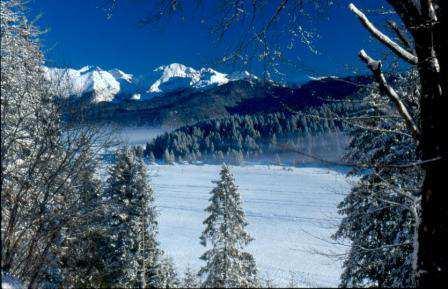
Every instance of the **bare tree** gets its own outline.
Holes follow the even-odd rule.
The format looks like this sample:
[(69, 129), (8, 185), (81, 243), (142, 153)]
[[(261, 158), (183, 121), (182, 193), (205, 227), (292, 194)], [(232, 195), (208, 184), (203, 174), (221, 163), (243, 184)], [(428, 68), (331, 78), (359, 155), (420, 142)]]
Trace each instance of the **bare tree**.
[(20, 1), (1, 1), (1, 8), (1, 174), (1, 269), (21, 278), (24, 284), (30, 288), (42, 288), (63, 282), (62, 269), (62, 260), (68, 250), (63, 245), (67, 238), (73, 237), (74, 229), (88, 217), (91, 212), (80, 214), (82, 207), (82, 195), (81, 174), (91, 169), (90, 165), (108, 142), (99, 132), (97, 128), (87, 126), (81, 127), (70, 126), (62, 120), (60, 108), (56, 102), (42, 71), (43, 59), (38, 40), (39, 31), (27, 21)]

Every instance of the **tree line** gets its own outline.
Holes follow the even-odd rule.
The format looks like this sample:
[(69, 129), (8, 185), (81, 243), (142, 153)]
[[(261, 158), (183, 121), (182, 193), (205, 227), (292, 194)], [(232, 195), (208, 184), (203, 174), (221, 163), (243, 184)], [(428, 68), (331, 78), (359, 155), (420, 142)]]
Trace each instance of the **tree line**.
[(259, 114), (251, 115), (238, 115), (224, 118), (202, 121), (190, 126), (185, 126), (157, 137), (146, 145), (145, 154), (151, 161), (162, 161), (166, 163), (181, 162), (207, 161), (216, 162), (240, 163), (244, 160), (248, 160), (279, 155), (277, 154), (303, 152), (310, 155), (326, 155), (335, 157), (343, 151), (347, 142), (345, 131), (346, 125), (330, 116), (330, 111), (349, 111), (349, 105), (334, 104), (317, 109), (311, 109), (306, 112)]

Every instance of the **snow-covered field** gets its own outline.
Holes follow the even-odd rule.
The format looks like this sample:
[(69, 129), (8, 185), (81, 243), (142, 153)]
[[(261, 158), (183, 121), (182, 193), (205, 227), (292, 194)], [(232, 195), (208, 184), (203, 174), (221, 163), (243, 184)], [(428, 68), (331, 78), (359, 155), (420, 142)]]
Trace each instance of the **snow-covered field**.
[[(323, 255), (319, 253), (341, 254), (346, 250), (344, 246), (333, 244), (329, 237), (334, 231), (340, 217), (336, 211), (336, 205), (350, 189), (350, 183), (345, 177), (345, 171), (340, 168), (308, 167), (295, 168), (261, 165), (233, 166), (232, 169), (241, 192), (249, 225), (248, 230), (255, 239), (248, 248), (254, 255), (262, 277), (272, 278), (277, 285), (287, 285), (292, 273), (300, 286), (314, 287), (319, 286), (338, 286), (341, 269), (341, 262)], [(203, 264), (199, 257), (205, 250), (199, 243), (199, 237), (203, 229), (202, 221), (206, 218), (204, 210), (208, 204), (209, 193), (213, 186), (211, 180), (217, 180), (220, 166), (215, 165), (149, 165), (150, 178), (156, 193), (156, 201), (159, 212), (160, 245), (173, 259), (180, 273), (189, 265), (196, 270)]]

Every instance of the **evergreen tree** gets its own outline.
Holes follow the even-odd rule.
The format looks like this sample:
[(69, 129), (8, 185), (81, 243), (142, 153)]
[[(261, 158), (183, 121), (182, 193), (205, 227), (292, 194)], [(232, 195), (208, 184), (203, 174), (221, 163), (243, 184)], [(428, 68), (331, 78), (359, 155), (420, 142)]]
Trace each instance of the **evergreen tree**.
[(156, 160), (153, 152), (151, 152), (153, 151), (149, 152), (149, 154), (148, 158), (150, 163), (153, 164), (157, 161)]
[(193, 272), (190, 266), (187, 266), (184, 276), (182, 280), (181, 284), (183, 288), (199, 288), (200, 286), (200, 284), (198, 278), (197, 273)]
[(276, 153), (274, 157), (274, 161), (275, 165), (281, 166), (282, 164), (282, 162), (278, 153)]
[(288, 286), (286, 287), (291, 288), (298, 288), (299, 286), (297, 278), (296, 273), (295, 273), (291, 271), (290, 270), (289, 275)]
[[(354, 169), (352, 173), (360, 175), (359, 180), (350, 192), (338, 206), (340, 213), (344, 216), (334, 238), (351, 241), (351, 246), (344, 264), (341, 279), (341, 287), (414, 287), (412, 264), (413, 242), (415, 222), (418, 217), (419, 205), (418, 191), (421, 186), (423, 175), (420, 166), (399, 166), (403, 164), (415, 163), (418, 158), (415, 152), (417, 144), (407, 131), (403, 120), (397, 121), (395, 108), (391, 107), (389, 100), (374, 88), (366, 91), (366, 97), (355, 124), (351, 132), (352, 138), (346, 157), (349, 161), (369, 170)], [(418, 90), (415, 86), (415, 80), (411, 73), (398, 83), (401, 95), (408, 96), (404, 100), (415, 117), (418, 113)]]
[(209, 243), (212, 247), (204, 253), (201, 257), (207, 264), (200, 270), (199, 274), (205, 277), (203, 287), (255, 287), (258, 285), (256, 264), (252, 255), (242, 250), (252, 239), (245, 229), (248, 224), (243, 211), (239, 192), (234, 182), (234, 178), (228, 166), (223, 165), (220, 174), (220, 180), (213, 182), (217, 185), (211, 192), (210, 205), (205, 209), (209, 216), (204, 220), (205, 229), (200, 237), (202, 245), (206, 247)]
[(176, 288), (180, 287), (180, 281), (179, 279), (172, 260), (170, 257), (164, 257), (161, 260), (159, 268), (158, 266), (157, 275), (157, 283), (153, 284), (155, 289), (156, 288)]
[(110, 170), (110, 176), (107, 182), (108, 186), (105, 192), (105, 196), (108, 203), (104, 217), (105, 221), (106, 234), (108, 238), (105, 249), (103, 253), (105, 257), (106, 285), (112, 287), (146, 287), (148, 282), (147, 272), (153, 267), (157, 266), (156, 262), (159, 254), (158, 245), (156, 240), (157, 228), (156, 213), (154, 205), (154, 198), (152, 188), (148, 185), (146, 168), (141, 157), (137, 156), (134, 150), (125, 149), (116, 151), (116, 163)]
[(174, 162), (174, 158), (172, 153), (167, 149), (165, 149), (164, 156), (164, 160), (166, 164), (173, 164)]
[(263, 278), (262, 279), (262, 283), (261, 287), (266, 288), (273, 288), (277, 286), (274, 284), (274, 280), (272, 278), (269, 274), (265, 274), (267, 275)]

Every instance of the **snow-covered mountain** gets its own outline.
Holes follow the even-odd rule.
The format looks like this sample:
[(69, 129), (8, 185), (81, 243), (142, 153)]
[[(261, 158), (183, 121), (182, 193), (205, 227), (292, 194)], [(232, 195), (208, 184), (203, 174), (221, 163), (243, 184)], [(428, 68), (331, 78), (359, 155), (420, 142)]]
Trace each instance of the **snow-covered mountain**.
[(163, 73), (149, 88), (147, 92), (160, 94), (184, 88), (191, 88), (200, 89), (212, 86), (217, 86), (225, 84), (231, 81), (235, 81), (244, 79), (248, 80), (257, 79), (257, 77), (246, 71), (227, 74), (219, 72), (211, 68), (202, 68), (198, 70), (178, 63), (173, 63), (168, 65), (159, 67), (154, 71)]
[(132, 95), (133, 98), (137, 93), (133, 84), (133, 76), (118, 69), (115, 69), (107, 71), (98, 67), (86, 66), (79, 69), (66, 68), (57, 68), (43, 67), (46, 78), (52, 83), (52, 88), (58, 95), (66, 97), (73, 96), (77, 96), (79, 97), (89, 93), (92, 97), (91, 101), (96, 103), (105, 101), (112, 102), (119, 93), (124, 93)]
[(137, 100), (148, 99), (165, 93), (187, 88), (200, 89), (222, 85), (232, 81), (243, 80), (254, 80), (258, 78), (246, 71), (238, 72), (227, 74), (219, 72), (211, 68), (202, 68), (198, 70), (178, 63), (172, 63), (172, 64), (160, 67), (155, 70), (156, 73), (162, 72), (160, 76), (155, 82), (153, 78), (143, 77), (134, 78), (132, 74), (126, 73), (119, 69), (105, 70), (98, 67), (86, 66), (79, 69), (67, 68), (59, 68), (43, 67), (46, 78), (52, 83), (52, 89), (56, 95), (66, 97), (81, 97), (88, 95), (90, 101), (94, 103), (103, 102), (119, 102), (126, 99)]

